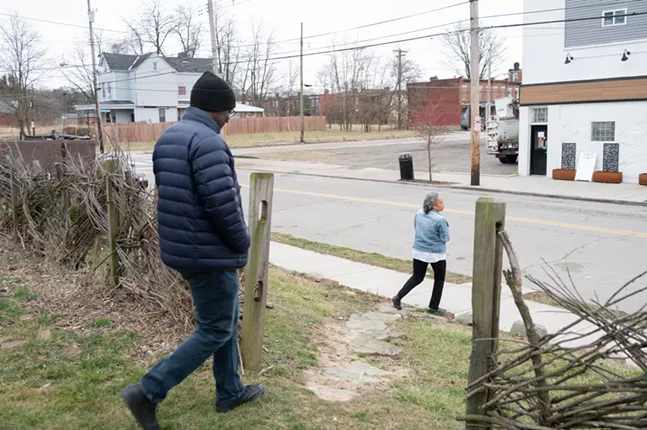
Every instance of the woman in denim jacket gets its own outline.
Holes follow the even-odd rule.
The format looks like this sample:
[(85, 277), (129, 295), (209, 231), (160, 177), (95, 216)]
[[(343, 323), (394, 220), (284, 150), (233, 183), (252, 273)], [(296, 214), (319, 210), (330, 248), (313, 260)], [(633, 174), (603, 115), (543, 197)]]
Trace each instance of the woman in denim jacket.
[(414, 224), (415, 230), (415, 240), (413, 250), (413, 275), (392, 300), (395, 308), (401, 310), (401, 300), (414, 288), (424, 281), (428, 265), (431, 265), (434, 273), (434, 285), (428, 311), (435, 314), (445, 314), (444, 310), (439, 308), (446, 275), (446, 244), (450, 239), (448, 221), (440, 214), (444, 209), (444, 202), (437, 192), (431, 192), (425, 198), (422, 209), (415, 216)]

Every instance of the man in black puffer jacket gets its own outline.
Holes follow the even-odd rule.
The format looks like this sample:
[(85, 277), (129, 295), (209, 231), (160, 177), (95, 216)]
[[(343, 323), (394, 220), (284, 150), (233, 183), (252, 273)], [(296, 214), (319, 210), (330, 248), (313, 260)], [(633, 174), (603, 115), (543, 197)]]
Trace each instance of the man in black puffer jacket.
[(213, 355), (213, 371), (216, 382), (216, 411), (227, 412), (262, 395), (265, 388), (261, 385), (246, 386), (241, 383), (238, 371), (238, 348), (237, 341), (239, 310), (238, 296), (239, 284), (236, 270), (246, 265), (250, 238), (246, 229), (237, 177), (231, 152), (219, 134), (222, 127), (228, 122), (236, 103), (234, 93), (226, 82), (212, 73), (206, 72), (195, 84), (191, 93), (191, 105), (178, 123), (167, 130), (159, 139), (153, 153), (154, 170), (159, 199), (157, 204), (161, 255), (163, 262), (180, 273), (189, 282), (196, 310), (197, 329), (174, 353), (168, 356), (150, 370), (139, 383), (123, 389), (121, 394), (143, 429), (158, 429), (156, 407), (166, 396), (168, 391), (182, 381)]

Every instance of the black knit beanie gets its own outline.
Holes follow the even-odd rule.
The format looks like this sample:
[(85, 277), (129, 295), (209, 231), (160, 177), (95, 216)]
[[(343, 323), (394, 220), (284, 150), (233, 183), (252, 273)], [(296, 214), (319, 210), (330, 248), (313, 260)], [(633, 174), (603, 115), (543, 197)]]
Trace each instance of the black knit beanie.
[(211, 72), (207, 71), (197, 80), (192, 89), (190, 100), (190, 105), (208, 112), (215, 112), (228, 111), (234, 109), (236, 105), (235, 95), (233, 91), (226, 81)]

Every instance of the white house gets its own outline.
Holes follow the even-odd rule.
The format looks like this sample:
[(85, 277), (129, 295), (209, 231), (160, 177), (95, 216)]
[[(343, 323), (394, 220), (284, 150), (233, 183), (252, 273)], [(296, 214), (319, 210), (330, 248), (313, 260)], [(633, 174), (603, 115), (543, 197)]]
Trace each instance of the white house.
[(637, 182), (639, 174), (647, 172), (647, 13), (647, 1), (535, 0), (524, 0), (524, 22), (528, 24), (551, 21), (550, 25), (524, 25), (523, 53), (524, 77), (520, 95), (520, 128), (519, 175), (551, 175), (553, 169), (575, 169), (579, 155), (584, 152), (597, 154), (596, 170), (621, 171), (625, 182)]
[[(177, 121), (189, 105), (191, 91), (194, 84), (205, 71), (212, 70), (212, 60), (208, 58), (164, 57), (151, 53), (140, 56), (103, 53), (98, 66), (99, 99), (103, 122), (136, 122), (143, 121), (151, 123)], [(77, 111), (91, 111), (96, 108), (92, 105), (76, 105)], [(261, 117), (263, 109), (259, 112), (255, 111)]]

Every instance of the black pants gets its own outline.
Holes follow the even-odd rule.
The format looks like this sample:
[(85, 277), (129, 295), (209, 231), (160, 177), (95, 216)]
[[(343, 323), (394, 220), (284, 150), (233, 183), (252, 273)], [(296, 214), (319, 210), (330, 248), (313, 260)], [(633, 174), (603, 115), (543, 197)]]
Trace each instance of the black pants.
[[(434, 285), (430, 302), (429, 308), (433, 310), (438, 310), (442, 296), (446, 274), (446, 259), (432, 264), (431, 265), (434, 273)], [(398, 298), (402, 299), (413, 289), (424, 281), (429, 263), (414, 259), (413, 262), (413, 276), (407, 281), (398, 294)]]

